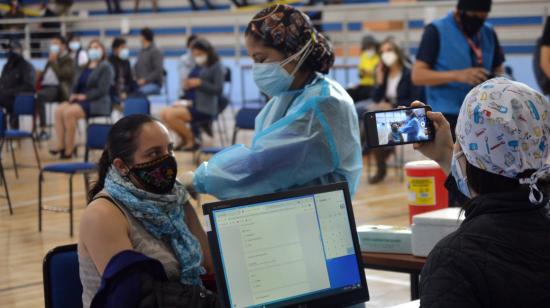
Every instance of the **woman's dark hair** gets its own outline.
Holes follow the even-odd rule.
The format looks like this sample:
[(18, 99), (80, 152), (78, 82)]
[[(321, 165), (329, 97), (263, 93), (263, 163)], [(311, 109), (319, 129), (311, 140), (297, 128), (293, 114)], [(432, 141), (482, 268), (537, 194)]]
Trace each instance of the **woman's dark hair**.
[(68, 41), (61, 35), (56, 35), (51, 38), (54, 39), (55, 39), (59, 41), (63, 46), (67, 47), (68, 45)]
[(143, 38), (149, 42), (153, 42), (154, 40), (154, 33), (150, 28), (146, 27), (146, 28), (141, 29), (140, 34)]
[(186, 47), (189, 48), (190, 48), (191, 44), (199, 37), (196, 35), (192, 34), (187, 38)]
[(119, 158), (125, 162), (132, 162), (133, 157), (138, 147), (137, 141), (141, 128), (144, 124), (155, 122), (158, 120), (148, 115), (138, 114), (125, 117), (116, 122), (109, 131), (107, 142), (104, 150), (98, 163), (98, 178), (88, 193), (89, 200), (92, 200), (94, 196), (104, 188), (105, 179), (114, 159)]
[(382, 46), (386, 44), (390, 44), (397, 55), (399, 64), (403, 67), (408, 67), (410, 64), (408, 60), (408, 58), (405, 54), (403, 50), (396, 41), (394, 37), (388, 37), (383, 41), (379, 44), (378, 49), (380, 55)]
[(518, 175), (516, 179), (488, 172), (477, 167), (467, 162), (466, 167), (466, 175), (470, 186), (476, 193), (480, 195), (492, 193), (499, 193), (516, 191), (525, 187), (519, 183), (519, 178), (529, 177), (535, 170), (527, 170)]
[(125, 39), (121, 37), (118, 37), (114, 39), (111, 46), (111, 49), (114, 50), (127, 43)]
[(219, 62), (219, 57), (215, 49), (209, 41), (203, 38), (196, 38), (192, 43), (190, 48), (192, 49), (196, 49), (205, 52), (207, 55), (208, 60), (207, 62), (207, 66), (211, 66)]

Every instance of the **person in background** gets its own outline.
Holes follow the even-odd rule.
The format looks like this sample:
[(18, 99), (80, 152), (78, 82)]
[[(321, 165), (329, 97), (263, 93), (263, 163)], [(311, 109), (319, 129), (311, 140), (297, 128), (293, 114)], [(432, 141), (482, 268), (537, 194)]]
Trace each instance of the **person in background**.
[(206, 40), (202, 38), (196, 38), (191, 45), (191, 53), (196, 64), (197, 64), (184, 82), (185, 99), (193, 103), (189, 106), (176, 105), (162, 109), (159, 118), (172, 130), (176, 132), (182, 141), (181, 145), (176, 146), (175, 149), (184, 150), (196, 150), (200, 144), (188, 125), (193, 121), (210, 121), (219, 111), (219, 104), (223, 92), (224, 74), (225, 70), (214, 47)]
[(114, 83), (111, 88), (111, 97), (113, 105), (120, 106), (122, 102), (124, 102), (130, 93), (133, 93), (136, 88), (132, 73), (129, 59), (130, 51), (124, 38), (118, 37), (113, 40), (111, 47), (112, 52), (108, 59), (114, 70)]
[(152, 95), (159, 94), (163, 83), (164, 74), (163, 61), (163, 56), (162, 51), (155, 46), (154, 39), (154, 34), (152, 30), (148, 28), (143, 28), (140, 33), (140, 40), (142, 45), (142, 49), (139, 54), (134, 67), (135, 77), (139, 87), (139, 92), (144, 95)]
[[(460, 111), (456, 129), (457, 141), (453, 144), (449, 124), (440, 112), (428, 112), (427, 116), (433, 121), (436, 132), (433, 142), (414, 145), (422, 154), (436, 161), (449, 176), (446, 183), (447, 190), (462, 194), (465, 219), (457, 230), (440, 241), (430, 253), (420, 276), (420, 308), (450, 307), (546, 307), (550, 300), (549, 286), (546, 282), (550, 281), (550, 225), (549, 184), (550, 166), (546, 164), (549, 157), (550, 121), (548, 114), (550, 103), (544, 96), (523, 84), (502, 78), (494, 78), (472, 89), (466, 97)], [(499, 111), (488, 113), (478, 111), (491, 109), (495, 104), (502, 107)], [(423, 104), (416, 102), (412, 105), (417, 108)]]
[[(10, 40), (20, 40), (24, 38), (24, 33), (25, 23), (23, 22), (21, 23), (15, 23), (7, 24), (3, 25), (3, 30), (5, 34), (3, 34), (3, 38)], [(9, 3), (9, 8), (2, 16), (3, 19), (14, 19), (25, 18), (25, 15), (21, 8), (20, 4), (18, 0), (10, 0)]]
[(387, 110), (395, 108), (398, 106), (408, 106), (412, 101), (423, 99), (423, 91), (422, 87), (418, 87), (413, 84), (411, 78), (411, 68), (403, 51), (393, 38), (388, 38), (381, 43), (379, 50), (381, 61), (377, 68), (376, 81), (377, 86), (374, 89), (372, 99), (377, 104), (374, 109), (381, 110)]
[(535, 69), (534, 67), (535, 76), (540, 87), (544, 94), (550, 95), (550, 17), (547, 17), (544, 28), (542, 36), (537, 43), (538, 50), (535, 51), (534, 56), (537, 57), (538, 55), (538, 59), (534, 59)]
[(46, 131), (46, 103), (63, 102), (68, 100), (71, 90), (72, 83), (74, 79), (75, 67), (73, 59), (70, 56), (67, 49), (67, 41), (61, 36), (53, 38), (50, 42), (48, 61), (41, 75), (40, 80), (41, 87), (37, 94), (37, 99), (40, 127), (41, 131), (39, 135), (39, 140), (46, 140), (50, 138), (49, 134)]
[(394, 122), (392, 123), (391, 124), (391, 131), (388, 135), (388, 143), (391, 144), (402, 144), (404, 141), (403, 135), (402, 134), (399, 130), (399, 123), (395, 122)]
[(86, 50), (82, 48), (82, 44), (80, 38), (76, 36), (72, 34), (68, 36), (69, 47), (69, 51), (72, 59), (74, 60), (75, 64), (78, 68), (81, 68), (87, 65), (89, 60), (88, 55)]
[(255, 82), (261, 91), (272, 98), (256, 117), (254, 141), (251, 146), (234, 145), (215, 155), (206, 163), (201, 164), (194, 174), (188, 174), (184, 181), (198, 192), (210, 194), (222, 199), (250, 196), (297, 188), (343, 181), (347, 181), (352, 195), (356, 192), (362, 171), (362, 162), (358, 120), (353, 101), (342, 86), (325, 76), (333, 65), (335, 57), (332, 46), (314, 27), (307, 16), (299, 10), (287, 5), (277, 4), (262, 10), (254, 16), (247, 26), (245, 37), (248, 52), (254, 62), (252, 70)]
[(495, 31), (486, 21), (491, 9), (492, 0), (459, 0), (456, 9), (444, 17), (426, 26), (420, 43), (412, 73), (412, 81), (419, 86), (426, 86), (427, 102), (434, 111), (442, 112), (450, 123), (453, 134), (460, 107), (465, 96), (474, 86), (486, 80), (493, 75), (502, 75), (504, 71), (503, 64), (505, 60), (504, 55)]
[(12, 116), (13, 108), (16, 96), (20, 94), (34, 94), (35, 90), (35, 70), (31, 63), (24, 59), (23, 54), (22, 56), (23, 49), (18, 40), (12, 40), (7, 43), (2, 43), (2, 48), (7, 50), (7, 63), (3, 66), (0, 78), (0, 106), (4, 108), (10, 117), (10, 124), (13, 129), (17, 129), (19, 126), (19, 121), (18, 117)]
[[(107, 7), (108, 13), (111, 14), (119, 14), (123, 13), (122, 8), (121, 10), (120, 0), (105, 0)], [(112, 1), (112, 5), (111, 3)]]
[[(377, 86), (373, 89), (372, 97), (374, 104), (367, 105), (363, 104), (355, 105), (359, 112), (364, 113), (366, 106), (373, 111), (389, 110), (402, 106), (408, 106), (412, 101), (423, 99), (423, 89), (414, 85), (411, 80), (411, 71), (406, 57), (402, 50), (393, 38), (386, 38), (380, 45), (379, 51), (381, 62), (377, 67), (376, 80)], [(374, 184), (380, 183), (384, 180), (387, 173), (387, 160), (393, 152), (395, 154), (395, 148), (391, 147), (383, 147), (369, 150), (370, 154), (374, 156), (377, 168), (375, 175), (369, 179), (369, 183)]]
[(58, 16), (68, 15), (73, 4), (74, 4), (74, 0), (56, 0), (52, 1), (55, 3), (55, 8), (56, 14), (60, 15)]
[(180, 99), (185, 95), (184, 86), (185, 81), (188, 79), (189, 75), (196, 65), (192, 54), (190, 49), (193, 42), (198, 37), (194, 35), (190, 35), (187, 40), (186, 46), (187, 50), (180, 58), (178, 64), (178, 69), (180, 84), (181, 84), (180, 91)]
[[(96, 307), (122, 307), (115, 304), (107, 305), (97, 304), (99, 298), (114, 299), (113, 303), (125, 303), (124, 307), (219, 307), (215, 305), (200, 305), (203, 301), (216, 299), (202, 286), (201, 275), (213, 272), (212, 260), (205, 232), (190, 201), (189, 194), (176, 178), (178, 167), (173, 151), (173, 144), (167, 129), (157, 120), (148, 115), (133, 115), (120, 119), (110, 130), (105, 148), (98, 164), (98, 179), (88, 194), (91, 201), (82, 215), (78, 244), (78, 251), (83, 308), (89, 308), (93, 302)], [(116, 264), (137, 258), (159, 263), (168, 281), (161, 282), (155, 279), (145, 267), (131, 267), (127, 262), (126, 271), (115, 272)], [(160, 287), (151, 295), (168, 293), (180, 301), (164, 305), (146, 304), (152, 280)], [(107, 271), (112, 279), (101, 279)], [(108, 282), (107, 287), (100, 289), (102, 282)]]
[(109, 115), (111, 111), (110, 89), (114, 79), (114, 74), (113, 69), (107, 60), (105, 47), (99, 40), (95, 39), (89, 43), (88, 53), (90, 61), (88, 65), (79, 72), (76, 76), (72, 93), (67, 101), (62, 103), (55, 111), (55, 120), (54, 124), (57, 140), (57, 148), (49, 151), (53, 155), (60, 155), (60, 159), (68, 159), (76, 155), (75, 136), (78, 120), (95, 115)]
[[(157, 12), (159, 11), (158, 4), (158, 0), (151, 0), (152, 6), (152, 8), (153, 12)], [(134, 0), (134, 13), (137, 13), (139, 11), (140, 1), (141, 0)]]
[[(204, 3), (207, 9), (211, 10), (215, 9), (214, 5), (209, 1), (211, 0), (203, 0)], [(196, 4), (196, 0), (189, 0), (189, 4), (190, 3), (193, 10), (195, 10), (195, 11), (200, 9), (198, 5)]]
[(399, 128), (399, 132), (406, 135), (407, 136), (406, 141), (409, 142), (417, 141), (418, 140), (418, 136), (420, 132), (422, 127), (421, 126), (418, 117), (414, 111), (410, 109), (405, 111), (407, 117), (405, 125)]
[(360, 81), (358, 86), (347, 90), (355, 103), (370, 99), (376, 82), (376, 69), (379, 65), (380, 59), (378, 52), (378, 43), (372, 34), (363, 37), (361, 45), (361, 53), (358, 66), (358, 70)]

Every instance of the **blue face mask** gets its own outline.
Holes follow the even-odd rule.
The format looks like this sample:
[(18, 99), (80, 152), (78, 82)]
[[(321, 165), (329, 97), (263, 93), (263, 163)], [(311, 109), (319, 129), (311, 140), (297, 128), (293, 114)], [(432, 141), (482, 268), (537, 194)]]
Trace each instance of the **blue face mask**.
[(102, 56), (102, 49), (92, 48), (88, 50), (88, 55), (90, 59), (90, 60), (95, 61), (100, 60)]
[(295, 78), (289, 74), (278, 62), (273, 62), (271, 63), (255, 63), (253, 66), (253, 76), (254, 80), (260, 91), (271, 97), (279, 95), (289, 89), (291, 85)]
[(128, 48), (124, 48), (120, 50), (118, 56), (121, 60), (125, 60), (129, 59), (129, 56), (130, 52)]
[(471, 192), (468, 184), (468, 180), (460, 165), (461, 164), (457, 161), (465, 154), (461, 151), (453, 155), (451, 163), (451, 171), (456, 183), (459, 190), (462, 194), (469, 198), (472, 198)]
[[(294, 76), (303, 63), (307, 58), (311, 51), (313, 46), (314, 39), (312, 38), (300, 51), (280, 62), (258, 63), (254, 63), (253, 68), (253, 78), (260, 91), (271, 97), (276, 96), (288, 91), (294, 80)], [(288, 73), (283, 67), (295, 60), (298, 61), (292, 73)]]
[(51, 44), (53, 45), (50, 45), (49, 49), (50, 53), (55, 54), (59, 54), (60, 50), (60, 46), (56, 44)]

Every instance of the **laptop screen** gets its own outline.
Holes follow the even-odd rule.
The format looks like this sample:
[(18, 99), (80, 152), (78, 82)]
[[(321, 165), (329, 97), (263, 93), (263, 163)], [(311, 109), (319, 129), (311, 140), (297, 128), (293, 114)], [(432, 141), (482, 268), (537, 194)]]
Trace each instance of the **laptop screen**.
[(227, 208), (212, 211), (212, 221), (215, 225), (223, 270), (228, 291), (229, 307), (274, 306), (318, 298), (361, 288), (361, 275), (355, 252), (344, 192), (341, 189), (327, 192)]

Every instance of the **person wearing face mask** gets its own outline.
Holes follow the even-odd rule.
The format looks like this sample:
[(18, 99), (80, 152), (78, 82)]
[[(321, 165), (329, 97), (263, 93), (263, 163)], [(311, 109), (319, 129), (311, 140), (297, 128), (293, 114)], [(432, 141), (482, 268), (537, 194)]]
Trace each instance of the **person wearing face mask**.
[(139, 54), (136, 62), (134, 66), (135, 78), (139, 87), (139, 92), (143, 95), (154, 95), (159, 94), (163, 83), (164, 76), (163, 59), (163, 55), (161, 50), (157, 48), (154, 42), (154, 34), (152, 30), (148, 28), (143, 28), (140, 33), (140, 40), (143, 47)]
[(128, 94), (133, 93), (137, 87), (133, 79), (131, 67), (129, 59), (130, 51), (124, 38), (118, 37), (113, 40), (111, 47), (112, 52), (108, 59), (115, 72), (114, 81), (115, 81), (111, 88), (111, 97), (112, 101), (115, 106), (120, 106), (123, 101), (128, 97)]
[[(82, 299), (84, 308), (93, 307), (216, 307), (214, 296), (202, 287), (201, 275), (214, 272), (206, 235), (190, 202), (189, 194), (176, 178), (178, 168), (168, 130), (157, 120), (147, 115), (133, 115), (120, 119), (110, 130), (105, 148), (98, 164), (98, 178), (89, 193), (90, 202), (81, 218), (78, 246), (80, 277), (83, 286)], [(181, 297), (171, 296), (180, 302), (170, 304), (145, 305), (150, 299), (160, 293), (167, 295), (185, 294)], [(151, 272), (155, 265), (165, 277), (161, 280)], [(123, 270), (116, 271), (121, 264), (126, 264)], [(162, 300), (170, 300), (170, 296), (163, 296)], [(208, 300), (212, 305), (202, 305)], [(139, 263), (153, 265), (145, 267)], [(107, 272), (109, 277), (102, 277)], [(154, 283), (155, 290), (150, 289)]]
[(362, 170), (362, 162), (358, 120), (353, 101), (342, 86), (325, 76), (335, 61), (332, 45), (314, 28), (306, 14), (290, 6), (277, 4), (267, 8), (256, 14), (247, 26), (245, 36), (248, 52), (254, 61), (253, 78), (260, 90), (272, 98), (255, 119), (255, 132), (251, 146), (234, 145), (215, 155), (197, 169), (194, 174), (186, 177), (186, 184), (191, 184), (197, 192), (212, 194), (221, 200), (275, 192), (297, 187), (303, 187), (343, 181), (347, 181), (353, 195), (356, 191)]
[(46, 103), (58, 103), (68, 100), (71, 90), (72, 83), (74, 79), (75, 69), (75, 65), (67, 50), (67, 43), (64, 37), (58, 36), (50, 40), (48, 61), (40, 77), (40, 83), (41, 87), (37, 94), (37, 101), (41, 132), (38, 139), (45, 140), (50, 138), (46, 131)]
[(193, 41), (197, 39), (197, 36), (192, 34), (187, 39), (186, 45), (187, 51), (181, 56), (179, 60), (178, 65), (179, 80), (181, 85), (180, 90), (179, 97), (183, 99), (186, 91), (183, 90), (185, 82), (188, 78), (190, 73), (196, 66), (193, 56), (190, 50)]
[[(428, 257), (421, 274), (421, 286), (420, 307), (546, 307), (550, 301), (550, 294), (547, 283), (550, 279), (550, 202), (550, 165), (546, 164), (549, 157), (550, 123), (550, 102), (538, 92), (521, 83), (502, 78), (497, 78), (486, 81), (470, 91), (466, 97), (459, 113), (456, 131), (457, 141), (453, 144), (449, 124), (441, 113), (428, 112), (427, 116), (433, 121), (436, 130), (434, 142), (414, 146), (423, 154), (436, 161), (449, 176), (446, 184), (447, 190), (461, 193), (466, 218), (459, 228), (437, 244)], [(415, 102), (413, 106), (421, 106), (421, 102)]]
[(107, 60), (105, 47), (99, 40), (95, 39), (90, 42), (88, 47), (89, 63), (75, 75), (74, 86), (68, 100), (59, 105), (55, 112), (55, 120), (54, 124), (57, 140), (56, 148), (49, 151), (53, 155), (59, 155), (61, 159), (68, 159), (76, 155), (75, 136), (78, 120), (92, 116), (106, 116), (111, 114), (111, 107), (110, 88), (114, 80), (114, 73), (113, 69)]
[(4, 108), (10, 117), (10, 126), (16, 130), (19, 126), (18, 117), (11, 117), (16, 96), (20, 94), (33, 94), (35, 91), (35, 70), (31, 63), (24, 59), (22, 55), (22, 47), (19, 41), (11, 40), (7, 43), (2, 43), (2, 48), (7, 50), (7, 61), (2, 70), (0, 77), (0, 106)]
[(222, 99), (224, 78), (225, 71), (213, 46), (206, 40), (202, 38), (197, 38), (192, 43), (190, 48), (194, 61), (196, 65), (184, 82), (183, 86), (185, 92), (184, 99), (193, 102), (190, 106), (175, 105), (161, 110), (160, 117), (163, 122), (181, 138), (182, 143), (175, 148), (179, 150), (195, 150), (199, 147), (198, 136), (194, 136), (193, 132), (188, 125), (192, 122), (198, 122), (209, 121), (219, 112), (220, 100)]
[(361, 53), (357, 69), (360, 80), (358, 85), (352, 88), (347, 90), (355, 103), (366, 100), (370, 98), (376, 82), (376, 69), (379, 64), (380, 60), (378, 52), (378, 43), (373, 35), (367, 35), (363, 37), (361, 44)]
[(77, 68), (81, 68), (87, 65), (89, 60), (88, 55), (85, 49), (82, 48), (82, 44), (80, 38), (74, 35), (74, 34), (70, 34), (72, 35), (69, 35), (67, 41), (68, 39), (69, 45), (68, 43), (70, 54), (71, 56), (74, 61)]
[[(372, 98), (375, 103), (368, 106), (368, 109), (375, 111), (395, 109), (398, 106), (408, 106), (413, 100), (422, 100), (424, 93), (422, 88), (414, 85), (411, 80), (411, 72), (409, 64), (406, 57), (401, 49), (394, 39), (390, 37), (384, 40), (381, 44), (379, 50), (381, 57), (381, 63), (377, 66), (376, 81), (377, 86), (374, 88)], [(383, 181), (387, 173), (387, 159), (395, 152), (395, 148), (377, 148), (369, 150), (369, 154), (374, 156), (377, 168), (375, 175), (368, 179), (370, 184), (377, 184)], [(357, 105), (359, 111), (362, 105)]]
[(486, 22), (491, 8), (492, 0), (459, 0), (455, 11), (440, 19), (426, 26), (416, 57), (417, 58), (412, 71), (412, 81), (419, 86), (426, 86), (427, 103), (436, 111), (442, 112), (451, 124), (451, 128), (455, 127), (458, 114), (463, 100), (467, 93), (476, 85), (486, 80), (493, 75), (502, 75), (504, 71), (503, 65), (505, 58), (497, 36), (491, 25)]

